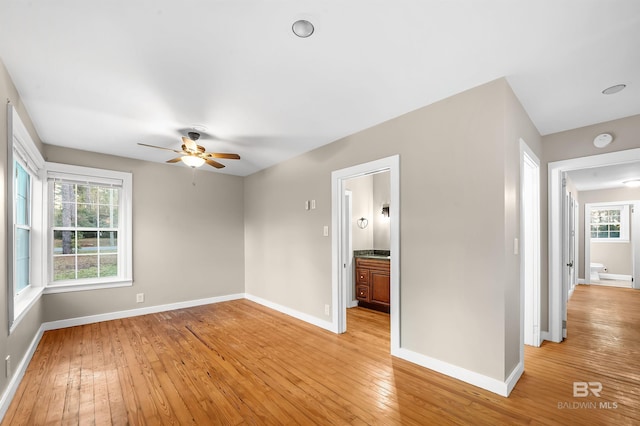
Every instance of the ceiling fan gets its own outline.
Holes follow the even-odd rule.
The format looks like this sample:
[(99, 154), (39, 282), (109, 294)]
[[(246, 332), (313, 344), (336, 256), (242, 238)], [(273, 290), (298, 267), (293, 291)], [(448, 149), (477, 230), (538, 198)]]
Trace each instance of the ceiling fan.
[(240, 158), (239, 154), (206, 152), (204, 147), (195, 143), (200, 137), (200, 133), (194, 132), (188, 132), (188, 137), (182, 136), (183, 143), (180, 150), (151, 145), (142, 143), (138, 143), (138, 145), (166, 150), (180, 154), (180, 156), (166, 161), (168, 163), (175, 163), (181, 161), (190, 167), (194, 168), (202, 166), (205, 163), (215, 168), (220, 169), (226, 166), (214, 160), (215, 158), (220, 159), (232, 159), (236, 160)]

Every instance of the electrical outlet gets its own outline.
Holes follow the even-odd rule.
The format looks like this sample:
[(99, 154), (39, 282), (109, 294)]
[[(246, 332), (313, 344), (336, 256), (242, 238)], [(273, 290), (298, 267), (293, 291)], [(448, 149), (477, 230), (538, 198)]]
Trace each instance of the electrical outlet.
[(325, 308), (324, 311), (325, 315), (329, 315), (330, 313), (330, 306), (329, 304), (325, 304)]
[(11, 362), (10, 355), (7, 355), (6, 359), (5, 360), (5, 373), (7, 378), (9, 378), (11, 375)]
[(144, 301), (144, 293), (140, 293), (136, 294), (136, 303), (143, 303)]

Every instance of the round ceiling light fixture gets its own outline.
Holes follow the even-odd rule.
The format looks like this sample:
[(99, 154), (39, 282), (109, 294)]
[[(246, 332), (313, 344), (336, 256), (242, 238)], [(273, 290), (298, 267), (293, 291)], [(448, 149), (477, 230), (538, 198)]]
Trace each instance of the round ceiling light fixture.
[(635, 188), (640, 187), (640, 179), (634, 179), (630, 180), (624, 181), (622, 183), (626, 186), (631, 188)]
[(610, 144), (613, 140), (613, 136), (609, 133), (603, 133), (596, 136), (593, 141), (594, 146), (598, 148), (603, 148)]
[(616, 94), (626, 88), (626, 84), (618, 84), (607, 88), (602, 91), (603, 94), (608, 95)]
[(292, 30), (295, 35), (301, 38), (306, 38), (312, 35), (314, 31), (314, 27), (312, 23), (306, 20), (299, 20), (294, 22), (292, 26)]

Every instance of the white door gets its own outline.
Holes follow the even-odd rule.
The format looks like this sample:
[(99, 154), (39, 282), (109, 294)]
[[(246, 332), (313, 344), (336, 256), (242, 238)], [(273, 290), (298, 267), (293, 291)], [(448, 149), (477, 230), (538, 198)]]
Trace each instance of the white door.
[(563, 202), (563, 266), (564, 270), (562, 282), (562, 337), (566, 339), (567, 335), (566, 322), (567, 324), (567, 304), (571, 293), (575, 284), (575, 270), (574, 266), (575, 250), (575, 228), (574, 224), (575, 220), (575, 201), (571, 193), (567, 191), (565, 185), (565, 192)]

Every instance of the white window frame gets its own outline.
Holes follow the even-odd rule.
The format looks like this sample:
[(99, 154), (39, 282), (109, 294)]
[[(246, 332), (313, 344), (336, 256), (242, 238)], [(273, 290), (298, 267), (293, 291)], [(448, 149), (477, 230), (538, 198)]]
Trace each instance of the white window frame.
[[(591, 242), (600, 243), (613, 243), (620, 242), (629, 243), (629, 230), (630, 226), (629, 224), (630, 212), (628, 204), (613, 203), (591, 203), (587, 205), (587, 213), (585, 216), (586, 228), (586, 232), (589, 232)], [(603, 238), (591, 237), (591, 212), (595, 210), (620, 210), (620, 236), (616, 238)]]
[[(7, 167), (10, 172), (8, 179), (11, 183), (7, 187), (7, 209), (8, 215), (7, 238), (11, 248), (7, 250), (7, 294), (9, 321), (9, 332), (12, 333), (15, 328), (25, 316), (29, 310), (39, 299), (43, 291), (45, 283), (43, 265), (44, 212), (42, 178), (45, 162), (22, 121), (12, 105), (8, 104), (7, 116), (8, 128)], [(14, 162), (18, 162), (29, 174), (31, 187), (30, 196), (30, 278), (28, 286), (17, 295), (15, 277), (15, 251), (16, 247), (15, 228), (15, 171)]]
[(118, 276), (90, 279), (83, 279), (53, 282), (53, 275), (52, 224), (51, 224), (53, 200), (50, 195), (51, 191), (46, 190), (47, 230), (47, 235), (49, 239), (47, 246), (47, 284), (45, 294), (129, 286), (133, 284), (132, 273), (132, 173), (56, 163), (46, 163), (46, 171), (47, 181), (59, 179), (81, 183), (89, 183), (109, 185), (113, 184), (121, 187), (119, 210), (118, 250)]

